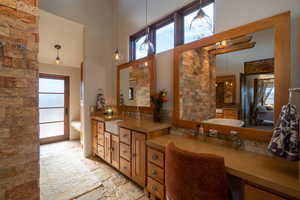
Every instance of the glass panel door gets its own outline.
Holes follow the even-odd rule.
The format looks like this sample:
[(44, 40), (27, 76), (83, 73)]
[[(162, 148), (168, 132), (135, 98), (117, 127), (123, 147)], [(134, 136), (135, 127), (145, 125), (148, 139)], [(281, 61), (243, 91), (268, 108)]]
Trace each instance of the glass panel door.
[(63, 76), (53, 75), (40, 74), (39, 83), (39, 115), (40, 133), (40, 137), (41, 143), (45, 143), (57, 141), (67, 139), (68, 137), (68, 91), (69, 81), (68, 77)]

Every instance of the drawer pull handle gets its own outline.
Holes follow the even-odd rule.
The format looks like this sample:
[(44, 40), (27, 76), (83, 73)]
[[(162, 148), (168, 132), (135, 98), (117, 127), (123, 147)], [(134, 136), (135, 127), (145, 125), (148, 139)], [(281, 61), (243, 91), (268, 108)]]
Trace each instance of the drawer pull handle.
[(155, 160), (153, 161), (158, 160), (158, 158), (159, 158), (157, 154), (153, 154), (152, 156), (152, 160)]
[(124, 134), (123, 137), (128, 137), (128, 134)]
[(152, 186), (152, 190), (155, 191), (157, 191), (157, 187), (156, 186)]
[(134, 153), (133, 152), (132, 157), (136, 157), (136, 154)]
[(157, 176), (157, 171), (155, 170), (153, 170), (152, 173), (153, 176)]
[(128, 152), (125, 150), (121, 153), (126, 154)]
[(127, 167), (125, 166), (124, 165), (123, 169), (127, 170)]

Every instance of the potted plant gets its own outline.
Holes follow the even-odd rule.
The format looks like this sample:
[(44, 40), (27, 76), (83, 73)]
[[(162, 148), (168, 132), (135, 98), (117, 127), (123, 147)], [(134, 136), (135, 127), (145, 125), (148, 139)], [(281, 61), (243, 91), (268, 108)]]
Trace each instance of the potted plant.
[(167, 91), (165, 90), (161, 90), (159, 93), (151, 96), (151, 102), (153, 106), (153, 118), (154, 122), (161, 122), (161, 111), (164, 103), (168, 102)]

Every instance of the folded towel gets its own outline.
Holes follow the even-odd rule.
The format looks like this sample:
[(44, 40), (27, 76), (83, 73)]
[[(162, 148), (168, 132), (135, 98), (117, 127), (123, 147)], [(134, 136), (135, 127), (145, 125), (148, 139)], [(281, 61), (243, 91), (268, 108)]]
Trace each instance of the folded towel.
[(289, 104), (284, 106), (283, 106), (278, 123), (276, 125), (275, 129), (274, 129), (272, 138), (269, 144), (268, 149), (273, 155), (285, 158), (291, 161), (298, 161), (299, 159), (299, 121), (296, 108), (294, 105)]

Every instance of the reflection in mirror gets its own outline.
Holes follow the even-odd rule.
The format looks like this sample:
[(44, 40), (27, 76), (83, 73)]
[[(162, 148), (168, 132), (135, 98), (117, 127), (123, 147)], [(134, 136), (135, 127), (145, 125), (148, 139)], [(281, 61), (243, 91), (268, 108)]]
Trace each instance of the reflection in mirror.
[[(247, 127), (263, 129), (272, 129), (274, 124), (274, 58), (274, 34), (272, 29), (254, 33), (254, 34), (219, 42), (220, 47), (210, 53), (216, 54), (216, 75), (217, 79), (216, 92), (217, 106), (216, 115), (220, 118), (241, 120), (243, 126)], [(218, 84), (218, 77), (229, 77), (222, 82), (222, 84)], [(229, 101), (233, 98), (236, 98), (231, 102)], [(232, 81), (228, 79), (232, 76)]]
[(211, 45), (183, 52), (180, 57), (179, 68), (179, 114), (180, 120), (193, 121), (197, 122), (212, 119), (221, 118), (222, 123), (230, 123), (227, 125), (237, 124), (241, 127), (247, 127), (263, 129), (272, 129), (274, 124), (274, 94), (275, 90), (274, 83), (274, 31), (270, 29), (255, 33), (221, 41)]
[(119, 85), (120, 83), (120, 105), (131, 106), (150, 107), (150, 74), (149, 70), (148, 65), (144, 63), (139, 63), (141, 64), (130, 66), (128, 67), (120, 70), (120, 80)]

